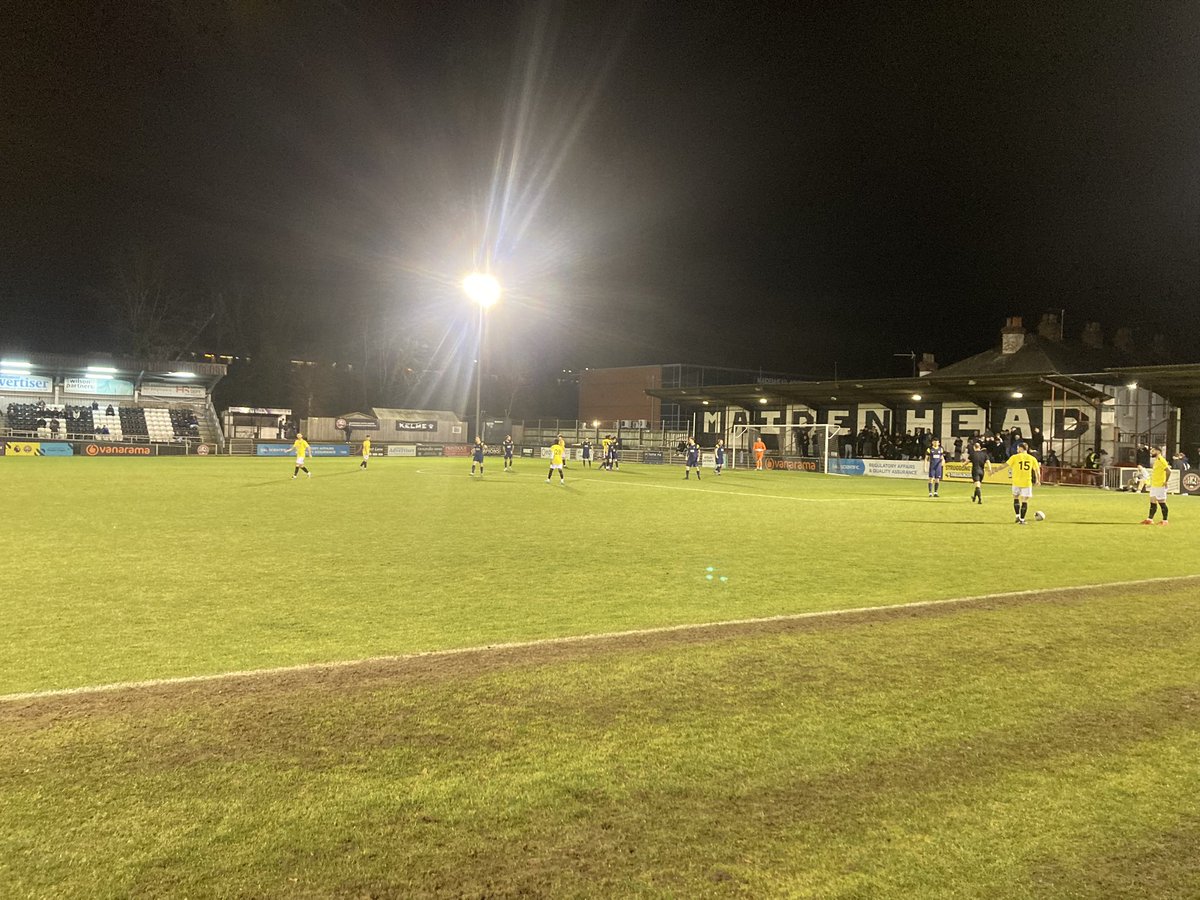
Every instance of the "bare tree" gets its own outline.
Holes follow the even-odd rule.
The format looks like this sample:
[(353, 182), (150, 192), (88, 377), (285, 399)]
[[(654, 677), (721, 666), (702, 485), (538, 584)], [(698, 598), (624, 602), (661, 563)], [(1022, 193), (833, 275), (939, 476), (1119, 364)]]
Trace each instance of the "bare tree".
[(195, 292), (190, 292), (171, 281), (167, 261), (146, 245), (129, 245), (119, 253), (113, 263), (111, 288), (102, 294), (117, 341), (125, 350), (141, 358), (175, 359), (196, 340), (215, 316), (208, 298)]

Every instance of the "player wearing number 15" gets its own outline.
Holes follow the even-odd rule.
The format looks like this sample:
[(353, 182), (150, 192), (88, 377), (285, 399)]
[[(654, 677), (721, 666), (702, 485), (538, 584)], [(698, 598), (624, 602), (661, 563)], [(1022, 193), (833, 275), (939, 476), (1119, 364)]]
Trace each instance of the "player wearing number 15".
[(1028, 446), (1024, 441), (1017, 445), (1018, 452), (1009, 458), (1006, 464), (1011, 473), (1014, 511), (1016, 524), (1024, 525), (1029, 501), (1032, 497), (1032, 489), (1040, 471), (1040, 466), (1036, 458), (1028, 453)]

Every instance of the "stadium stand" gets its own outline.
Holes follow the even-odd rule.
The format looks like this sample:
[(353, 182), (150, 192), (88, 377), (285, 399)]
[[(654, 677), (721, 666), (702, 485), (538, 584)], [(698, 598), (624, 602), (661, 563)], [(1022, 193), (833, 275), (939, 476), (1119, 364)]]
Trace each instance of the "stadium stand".
[(160, 407), (149, 407), (142, 410), (144, 416), (147, 436), (151, 442), (171, 443), (175, 438), (175, 432), (172, 424), (171, 411)]
[(148, 440), (148, 432), (147, 423), (143, 409), (136, 406), (123, 406), (117, 411), (122, 434), (125, 439), (139, 440), (143, 438)]
[[(99, 438), (117, 441), (123, 439), (123, 431), (121, 426), (120, 407), (110, 404), (103, 409), (93, 409), (94, 432)], [(113, 409), (113, 413), (108, 413), (107, 409)]]

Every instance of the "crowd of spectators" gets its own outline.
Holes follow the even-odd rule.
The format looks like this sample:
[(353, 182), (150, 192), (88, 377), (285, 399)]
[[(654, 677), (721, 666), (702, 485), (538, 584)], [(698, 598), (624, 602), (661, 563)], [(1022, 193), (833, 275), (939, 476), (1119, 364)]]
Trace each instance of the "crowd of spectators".
[[(930, 447), (935, 436), (930, 430), (922, 428), (901, 433), (883, 431), (875, 426), (866, 426), (851, 440), (846, 440), (842, 448), (844, 454), (862, 458), (874, 458), (898, 460), (909, 459), (923, 459)], [(1040, 428), (1033, 428), (1029, 437), (1024, 436), (1021, 430), (1015, 428), (982, 434), (975, 430), (967, 438), (957, 437), (945, 447), (947, 460), (961, 462), (977, 440), (993, 462), (1002, 463), (1015, 453), (1018, 442), (1027, 441), (1031, 453), (1041, 460), (1044, 442)], [(1058, 465), (1057, 457), (1051, 462), (1048, 455), (1043, 461), (1046, 465)]]

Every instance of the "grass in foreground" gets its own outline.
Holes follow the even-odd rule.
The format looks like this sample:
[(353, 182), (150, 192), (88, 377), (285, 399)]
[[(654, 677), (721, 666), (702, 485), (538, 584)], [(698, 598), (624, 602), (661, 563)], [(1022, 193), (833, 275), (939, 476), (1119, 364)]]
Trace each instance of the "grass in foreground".
[(541, 461), (520, 460), (515, 475), (504, 475), (495, 462), (483, 480), (468, 478), (465, 460), (381, 459), (361, 474), (354, 459), (317, 459), (312, 480), (290, 481), (290, 460), (192, 459), (7, 459), (0, 462), (7, 509), (14, 512), (6, 536), (0, 616), (5, 623), (7, 651), (0, 659), (0, 694), (402, 653), (490, 643), (1139, 578), (1195, 573), (1196, 523), (1191, 499), (1175, 498), (1171, 528), (1143, 528), (1144, 498), (1077, 489), (1039, 488), (1035, 507), (1047, 510), (1049, 521), (1016, 528), (1005, 486), (988, 486), (982, 508), (968, 503), (969, 486), (947, 485), (940, 500), (927, 500), (923, 482), (738, 471), (686, 483), (678, 466), (625, 466), (617, 473), (571, 468), (567, 488), (547, 484)]
[(681, 635), (545, 647), (272, 678), (0, 704), (0, 891), (8, 896), (423, 896), (1184, 897), (1200, 894), (1200, 821), (1193, 798), (1200, 772), (1199, 591), (1188, 583), (1153, 589), (1100, 591)]

